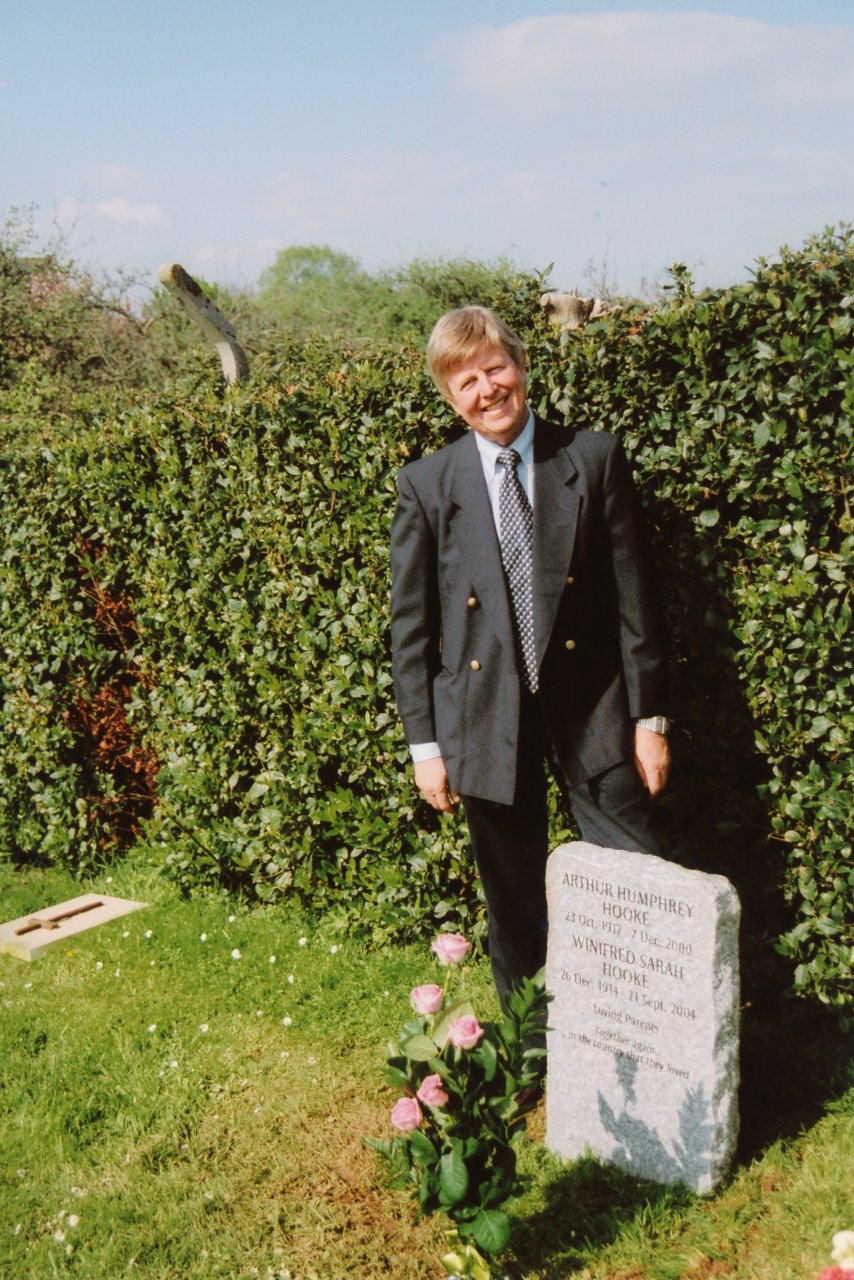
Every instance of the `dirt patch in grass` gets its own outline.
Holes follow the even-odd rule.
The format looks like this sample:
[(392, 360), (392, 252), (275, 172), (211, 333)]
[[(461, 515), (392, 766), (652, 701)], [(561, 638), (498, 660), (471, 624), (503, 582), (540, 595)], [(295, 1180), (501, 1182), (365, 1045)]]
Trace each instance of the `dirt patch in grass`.
[(324, 1280), (357, 1275), (364, 1279), (393, 1276), (397, 1280), (429, 1280), (446, 1275), (438, 1260), (445, 1251), (444, 1232), (448, 1224), (442, 1219), (419, 1219), (407, 1194), (384, 1187), (380, 1162), (364, 1138), (388, 1134), (388, 1106), (384, 1100), (367, 1099), (354, 1088), (337, 1092), (330, 1101), (321, 1083), (316, 1109), (307, 1114), (267, 1106), (262, 1126), (246, 1122), (252, 1099), (242, 1095), (243, 1122), (237, 1123), (219, 1113), (229, 1132), (220, 1132), (214, 1144), (227, 1146), (232, 1177), (238, 1169), (230, 1210), (235, 1216), (251, 1215), (278, 1268), (290, 1270), (293, 1280), (316, 1276)]
[(731, 1275), (735, 1268), (732, 1262), (720, 1260), (715, 1261), (706, 1256), (699, 1260), (685, 1272), (685, 1280), (709, 1280), (713, 1277), (726, 1276)]

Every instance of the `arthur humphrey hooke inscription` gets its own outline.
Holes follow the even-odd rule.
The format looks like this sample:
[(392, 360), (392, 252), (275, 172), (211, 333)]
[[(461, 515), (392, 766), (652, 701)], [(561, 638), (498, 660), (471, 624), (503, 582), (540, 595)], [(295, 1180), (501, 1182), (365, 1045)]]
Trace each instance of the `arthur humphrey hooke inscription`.
[(547, 1143), (559, 1155), (573, 1159), (586, 1151), (645, 1178), (664, 1183), (681, 1183), (698, 1192), (712, 1191), (730, 1164), (737, 1136), (738, 1038), (738, 896), (726, 878), (687, 870), (657, 857), (576, 843), (556, 849), (548, 863), (549, 937), (546, 983), (555, 996), (549, 1011), (547, 1112)]

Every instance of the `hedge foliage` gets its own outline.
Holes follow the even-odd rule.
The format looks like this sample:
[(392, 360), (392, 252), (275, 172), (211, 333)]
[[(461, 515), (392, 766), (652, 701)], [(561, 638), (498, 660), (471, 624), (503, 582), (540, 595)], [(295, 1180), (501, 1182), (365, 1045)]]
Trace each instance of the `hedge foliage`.
[[(182, 381), (125, 409), (47, 425), (16, 410), (6, 423), (0, 478), (2, 663), (0, 844), (20, 860), (51, 859), (90, 867), (136, 840), (189, 888), (209, 879), (250, 886), (263, 900), (292, 895), (386, 939), (435, 927), (437, 920), (477, 932), (481, 909), (460, 820), (440, 820), (416, 799), (392, 698), (389, 669), (387, 544), (396, 469), (409, 457), (438, 447), (459, 430), (429, 384), (415, 348), (379, 348), (367, 359), (315, 341), (260, 363), (247, 387), (225, 393), (212, 366), (189, 363)], [(622, 433), (648, 510), (672, 639), (677, 762), (666, 815), (684, 859), (729, 874), (742, 892), (752, 930), (790, 958), (796, 988), (844, 1011), (852, 994), (851, 551), (853, 245), (845, 227), (759, 265), (750, 283), (693, 297), (686, 273), (675, 269), (671, 300), (647, 312), (631, 305), (577, 334), (557, 335), (538, 314), (536, 277), (520, 278), (502, 302), (503, 314), (528, 338), (534, 408), (580, 426)]]

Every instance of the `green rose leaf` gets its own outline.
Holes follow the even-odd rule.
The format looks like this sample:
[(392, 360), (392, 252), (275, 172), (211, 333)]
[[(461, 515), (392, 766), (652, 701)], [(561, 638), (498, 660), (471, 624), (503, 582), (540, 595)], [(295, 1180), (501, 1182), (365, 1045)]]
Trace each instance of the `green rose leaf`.
[(395, 1066), (388, 1065), (385, 1070), (385, 1079), (387, 1083), (396, 1088), (407, 1090), (410, 1086), (410, 1082), (406, 1072)]
[(491, 1041), (484, 1039), (478, 1047), (474, 1055), (475, 1059), (482, 1065), (486, 1082), (491, 1082), (495, 1075), (498, 1063), (497, 1053), (495, 1048)]
[(403, 1043), (402, 1048), (408, 1058), (414, 1061), (427, 1061), (435, 1055), (437, 1045), (426, 1035), (420, 1034), (411, 1037)]
[(472, 1225), (472, 1234), (479, 1247), (487, 1253), (496, 1255), (506, 1248), (510, 1238), (510, 1224), (508, 1216), (501, 1211), (492, 1209), (479, 1212)]
[(503, 1097), (497, 1097), (490, 1100), (489, 1106), (496, 1116), (503, 1120), (509, 1119), (518, 1109), (518, 1104), (513, 1094), (509, 1094)]
[(427, 1136), (419, 1130), (413, 1130), (408, 1139), (411, 1153), (415, 1163), (422, 1167), (428, 1167), (436, 1161), (437, 1155), (436, 1148)]
[(465, 1163), (457, 1149), (453, 1148), (443, 1154), (440, 1161), (440, 1170), (439, 1193), (441, 1202), (447, 1206), (454, 1205), (464, 1198), (468, 1190), (469, 1184), (469, 1178)]

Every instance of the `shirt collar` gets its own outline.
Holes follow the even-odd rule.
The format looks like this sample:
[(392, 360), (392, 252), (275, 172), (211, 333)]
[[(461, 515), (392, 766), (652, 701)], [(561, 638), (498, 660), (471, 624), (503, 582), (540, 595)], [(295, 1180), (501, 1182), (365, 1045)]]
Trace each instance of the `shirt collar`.
[(506, 447), (515, 449), (519, 455), (523, 466), (529, 467), (533, 464), (534, 416), (529, 406), (526, 423), (520, 435), (508, 446), (503, 446), (489, 439), (478, 432), (474, 432), (479, 453), (483, 463), (489, 467), (491, 474), (495, 470), (499, 453)]

